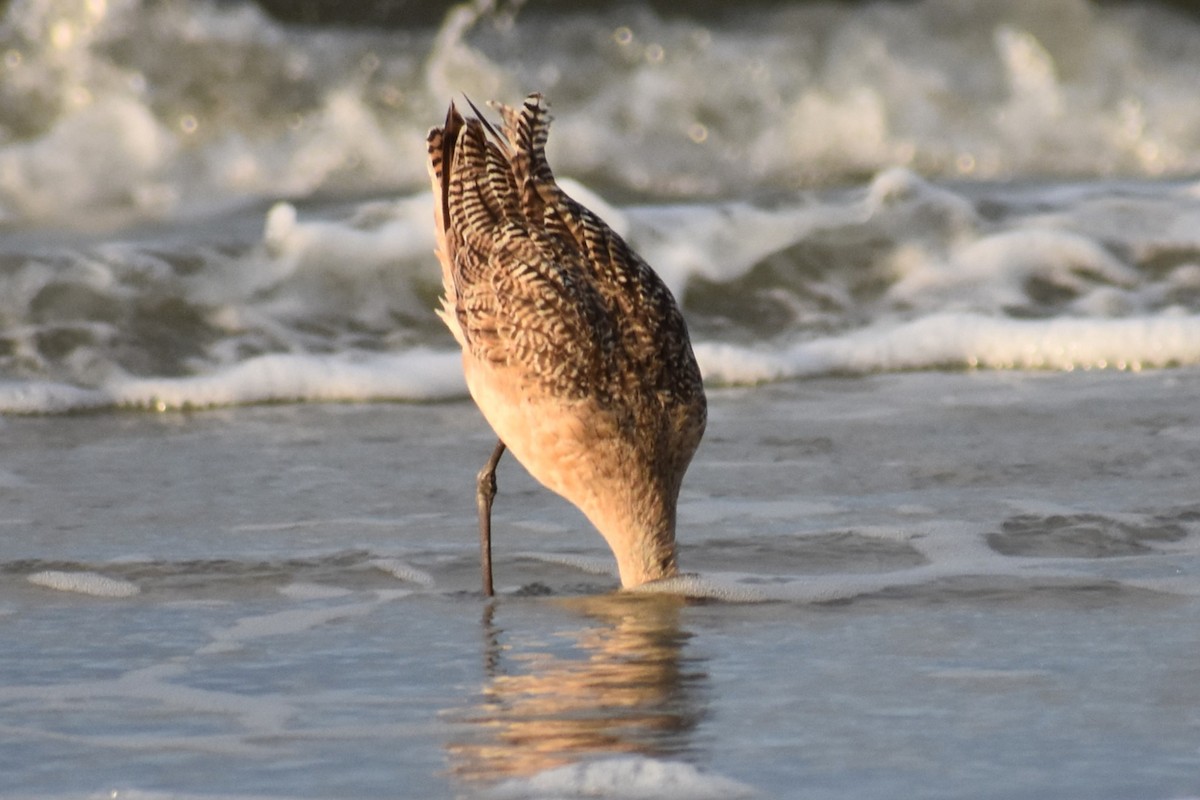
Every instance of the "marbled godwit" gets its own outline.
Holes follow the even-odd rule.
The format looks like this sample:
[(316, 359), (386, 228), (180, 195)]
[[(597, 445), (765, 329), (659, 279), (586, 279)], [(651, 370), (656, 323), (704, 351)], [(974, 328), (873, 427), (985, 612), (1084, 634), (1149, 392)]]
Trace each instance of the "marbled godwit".
[(503, 121), (498, 132), (472, 104), (476, 117), (464, 120), (451, 103), (444, 127), (431, 130), (428, 145), (444, 296), (438, 313), (463, 349), (463, 369), (470, 394), (500, 440), (478, 478), (477, 493), (485, 594), (491, 594), (490, 519), (497, 463), (507, 447), (534, 478), (578, 507), (602, 534), (616, 558), (624, 588), (676, 574), (676, 505), (682, 478), (701, 439), (706, 423), (706, 400), (684, 320), (669, 290), (651, 268), (596, 215), (573, 200), (557, 184), (544, 154), (550, 118), (540, 95), (533, 93), (519, 110), (496, 104)]

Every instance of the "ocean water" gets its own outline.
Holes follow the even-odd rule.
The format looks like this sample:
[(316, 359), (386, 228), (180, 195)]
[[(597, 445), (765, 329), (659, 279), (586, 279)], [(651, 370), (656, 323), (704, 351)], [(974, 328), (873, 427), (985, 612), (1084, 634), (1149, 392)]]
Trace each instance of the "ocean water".
[[(440, 20), (286, 23), (245, 2), (10, 1), (0, 25), (0, 796), (16, 798), (896, 798), (1091, 798), (1175, 800), (1200, 797), (1200, 106), (1194, 102), (1200, 17), (1151, 4), (1063, 2), (754, 3), (745, 8), (448, 6)], [(467, 397), (453, 343), (432, 312), (439, 288), (422, 143), (452, 98), (518, 100), (529, 90), (545, 91), (556, 117), (548, 153), (565, 186), (630, 240), (681, 300), (710, 393), (710, 425), (680, 498), (680, 578), (637, 592), (618, 592), (610, 554), (581, 516), (506, 460), (500, 470), (495, 533), (497, 599), (479, 596), (473, 488), (494, 439)]]

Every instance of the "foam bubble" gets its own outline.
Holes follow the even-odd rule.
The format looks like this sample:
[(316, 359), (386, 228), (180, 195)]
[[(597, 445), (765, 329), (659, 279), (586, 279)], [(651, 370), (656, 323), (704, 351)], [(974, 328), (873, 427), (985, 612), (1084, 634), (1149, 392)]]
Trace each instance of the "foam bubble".
[(71, 572), (48, 570), (31, 574), (26, 578), (32, 584), (52, 589), (100, 597), (123, 598), (136, 595), (141, 591), (137, 585), (127, 581), (111, 578), (92, 572)]
[(639, 585), (628, 590), (639, 594), (665, 594), (698, 599), (711, 599), (734, 603), (755, 603), (771, 601), (778, 598), (756, 587), (718, 576), (688, 573)]
[[(755, 603), (778, 602), (808, 604), (834, 603), (878, 593), (890, 589), (924, 585), (940, 577), (960, 574), (948, 565), (927, 565), (910, 569), (875, 573), (793, 575), (765, 578), (755, 575), (724, 573), (687, 574), (641, 585), (630, 590), (639, 593), (676, 595), (688, 598), (714, 600), (732, 603)], [(968, 568), (964, 574), (989, 574), (993, 570)]]
[(431, 574), (410, 565), (398, 559), (390, 558), (380, 558), (371, 560), (370, 565), (403, 581), (413, 583), (423, 587), (431, 587), (435, 584), (435, 580)]
[(704, 772), (689, 764), (645, 758), (627, 757), (574, 764), (545, 771), (532, 777), (506, 781), (485, 793), (486, 797), (502, 800), (506, 798), (549, 798), (591, 797), (622, 798), (628, 800), (719, 800), (754, 797), (758, 794), (753, 788), (734, 780)]

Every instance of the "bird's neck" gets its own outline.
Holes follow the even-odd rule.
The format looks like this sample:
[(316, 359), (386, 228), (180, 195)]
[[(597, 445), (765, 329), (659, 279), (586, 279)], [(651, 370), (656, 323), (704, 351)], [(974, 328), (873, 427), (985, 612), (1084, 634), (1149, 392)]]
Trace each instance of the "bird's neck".
[(622, 587), (629, 588), (678, 574), (675, 540), (677, 490), (645, 493), (624, 498), (625, 502), (604, 508), (598, 508), (587, 515), (607, 541), (617, 561)]
[(632, 548), (617, 556), (618, 568), (623, 588), (630, 588), (649, 582), (675, 576), (678, 572), (673, 529), (668, 535), (642, 539)]

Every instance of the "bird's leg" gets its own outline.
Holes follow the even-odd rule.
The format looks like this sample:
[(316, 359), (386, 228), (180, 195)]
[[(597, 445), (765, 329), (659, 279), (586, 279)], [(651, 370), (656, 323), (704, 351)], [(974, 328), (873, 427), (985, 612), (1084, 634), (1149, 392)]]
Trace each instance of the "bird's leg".
[(506, 448), (504, 441), (498, 441), (497, 445), (488, 461), (477, 476), (477, 505), (479, 517), (482, 582), (484, 595), (490, 597), (494, 595), (491, 559), (491, 510), (497, 487), (495, 475), (496, 467)]

